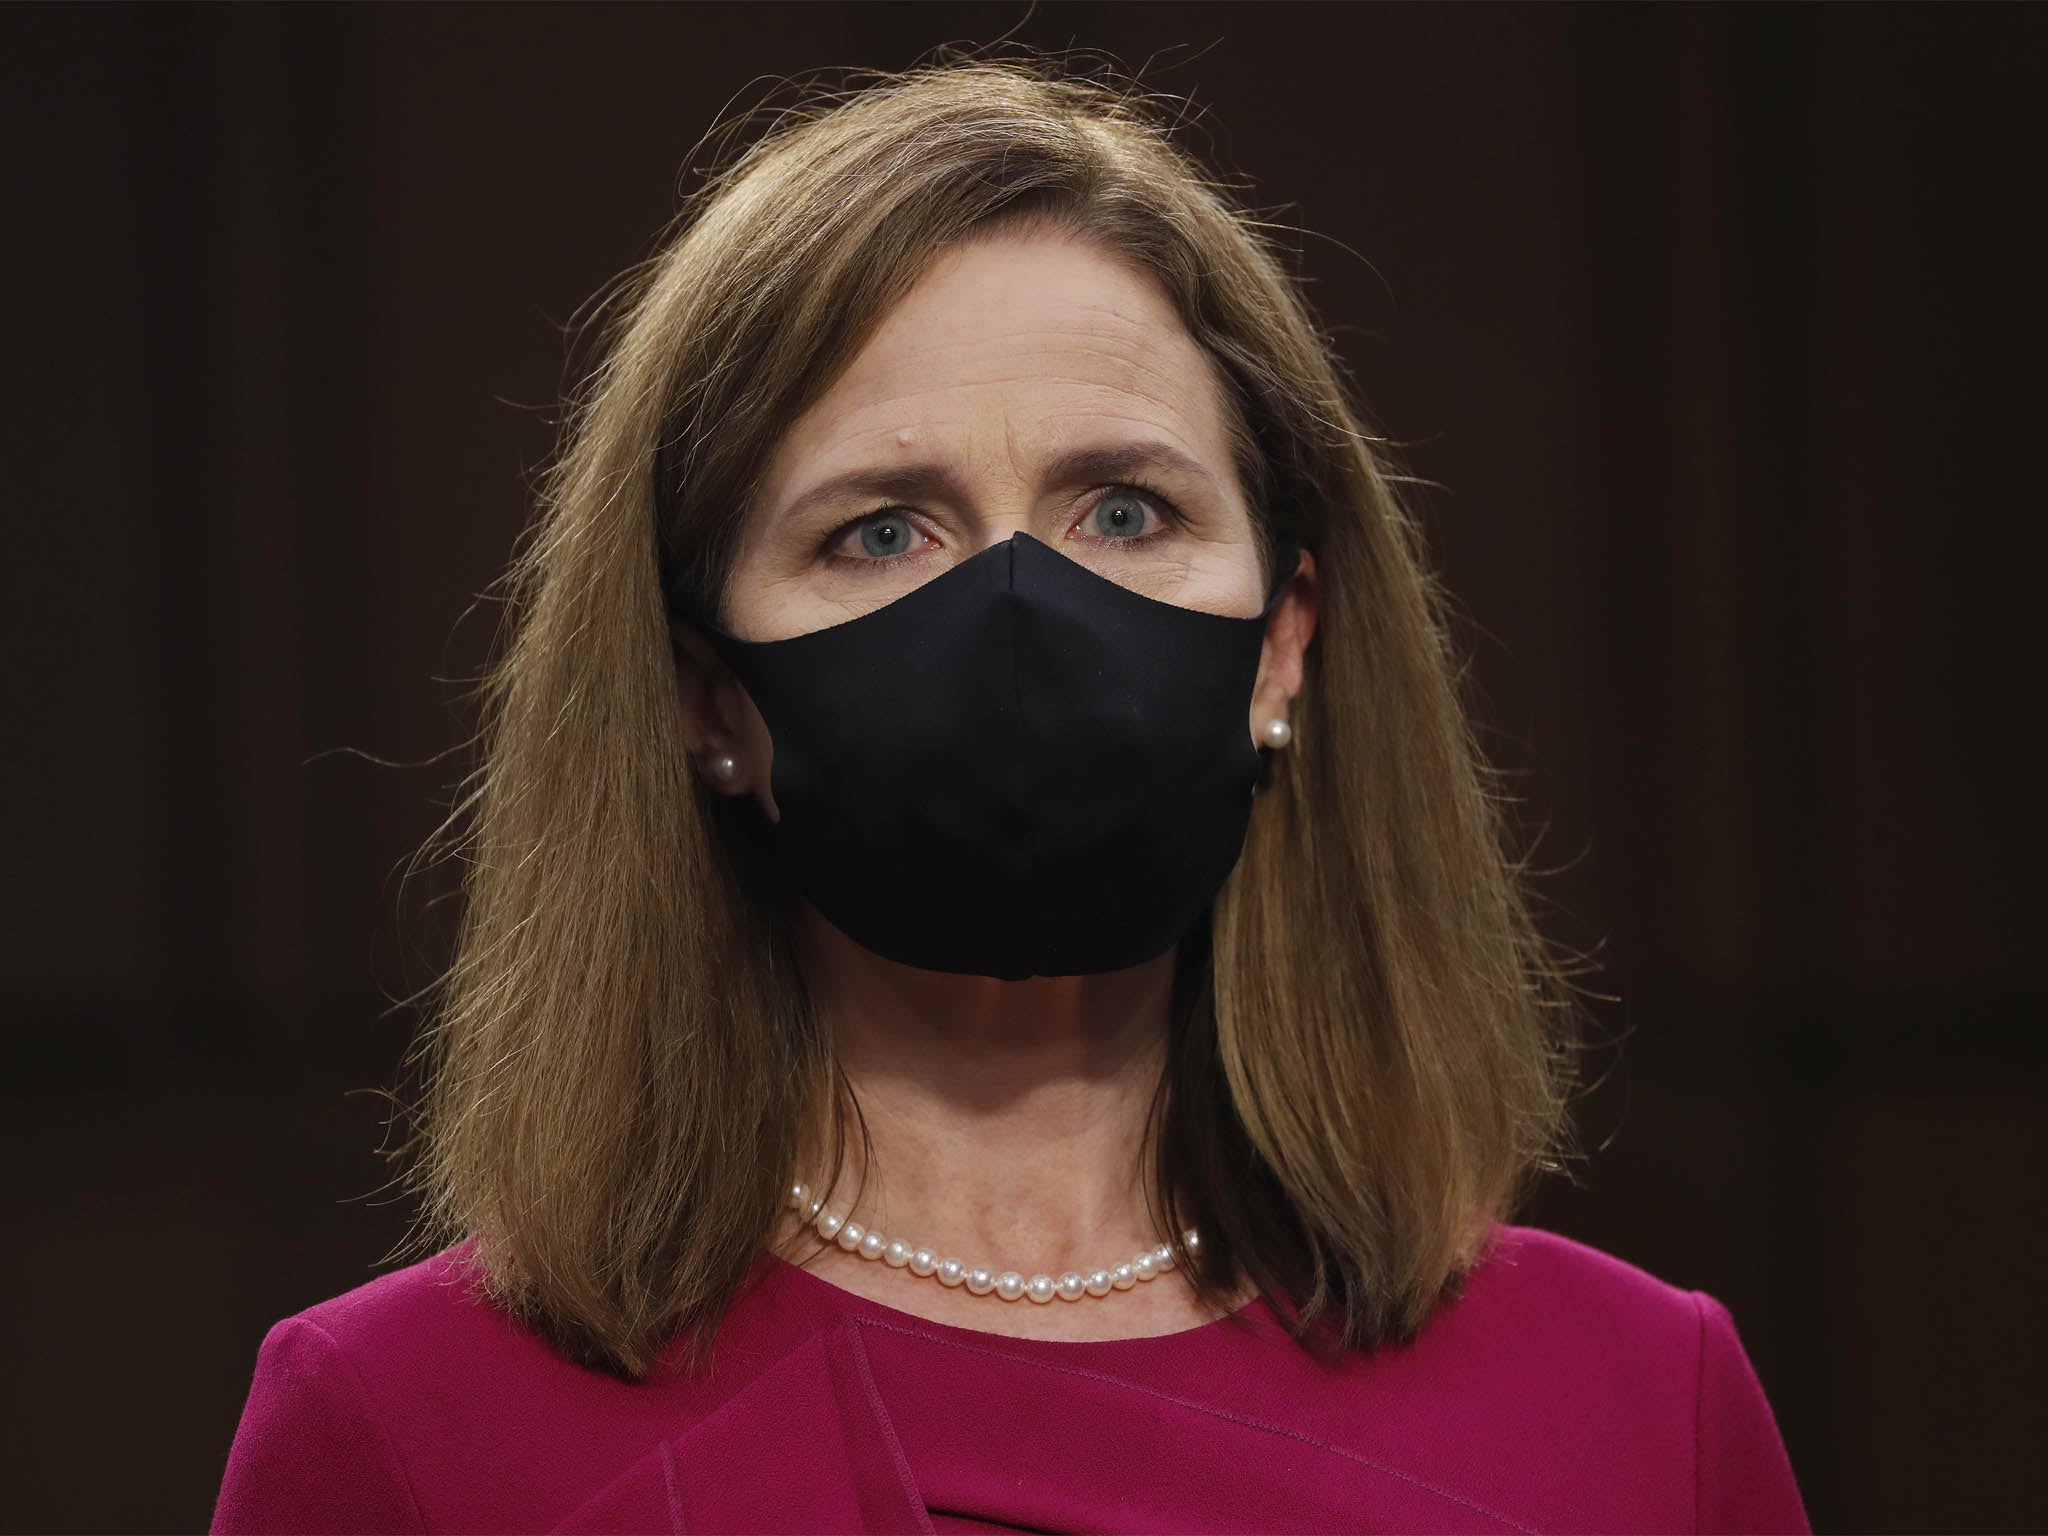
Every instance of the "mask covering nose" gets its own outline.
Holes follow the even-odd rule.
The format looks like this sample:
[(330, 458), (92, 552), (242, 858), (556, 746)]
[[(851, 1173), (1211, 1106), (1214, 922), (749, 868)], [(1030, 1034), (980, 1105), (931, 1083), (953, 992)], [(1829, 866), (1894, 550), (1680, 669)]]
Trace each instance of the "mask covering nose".
[(1097, 973), (1134, 966), (1170, 950), (1201, 915), (1239, 859), (1261, 762), (1248, 717), (1267, 619), (1295, 566), (1299, 544), (1284, 542), (1264, 607), (1256, 617), (1222, 616), (1140, 595), (1020, 531), (868, 614), (808, 634), (750, 642), (698, 620), (710, 644), (746, 687), (773, 738), (771, 790), (781, 818), (772, 824), (753, 795), (743, 808), (792, 885), (846, 936), (877, 954), (916, 968), (1010, 979)]

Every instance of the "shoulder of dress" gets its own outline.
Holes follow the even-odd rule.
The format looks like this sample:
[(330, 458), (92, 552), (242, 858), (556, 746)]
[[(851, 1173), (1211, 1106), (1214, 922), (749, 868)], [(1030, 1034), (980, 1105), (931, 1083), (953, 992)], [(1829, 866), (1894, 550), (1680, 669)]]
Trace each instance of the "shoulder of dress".
[(454, 1332), (524, 1332), (513, 1318), (489, 1299), (474, 1264), (475, 1240), (466, 1238), (422, 1260), (383, 1274), (294, 1314), (290, 1320), (312, 1324), (348, 1354), (405, 1346), (423, 1337), (446, 1341)]
[(1476, 1308), (1547, 1320), (1561, 1327), (1581, 1323), (1604, 1329), (1630, 1325), (1660, 1332), (1670, 1330), (1676, 1339), (1694, 1340), (1700, 1325), (1695, 1294), (1609, 1252), (1544, 1228), (1500, 1223), (1493, 1228), (1487, 1245), (1466, 1280), (1463, 1295)]

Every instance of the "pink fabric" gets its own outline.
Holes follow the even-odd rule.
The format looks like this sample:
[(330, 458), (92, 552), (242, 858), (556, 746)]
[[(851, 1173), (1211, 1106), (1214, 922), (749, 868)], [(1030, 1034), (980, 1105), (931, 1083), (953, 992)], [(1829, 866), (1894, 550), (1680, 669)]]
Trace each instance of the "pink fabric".
[(1504, 1226), (1459, 1298), (1444, 1302), (1414, 1343), (1323, 1368), (1292, 1344), (1263, 1297), (1235, 1316), (1162, 1338), (1042, 1343), (934, 1323), (860, 1297), (765, 1253), (725, 1322), (709, 1376), (634, 1386), (572, 1364), (468, 1289), (452, 1249), (278, 1322), (265, 1337), (214, 1515), (213, 1531), (931, 1531), (1015, 1528), (1051, 1531), (1810, 1531), (1775, 1421), (1727, 1310), (1708, 1294), (1674, 1288), (1607, 1254), (1535, 1228)]

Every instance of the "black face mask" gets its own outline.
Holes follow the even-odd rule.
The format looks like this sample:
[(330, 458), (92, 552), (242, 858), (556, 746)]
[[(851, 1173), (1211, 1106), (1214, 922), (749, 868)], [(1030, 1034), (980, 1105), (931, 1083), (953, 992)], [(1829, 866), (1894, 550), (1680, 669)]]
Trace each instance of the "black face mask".
[(771, 791), (781, 819), (771, 824), (753, 795), (744, 811), (793, 886), (842, 932), (868, 950), (916, 968), (1010, 979), (1096, 973), (1133, 966), (1169, 951), (1204, 913), (1241, 852), (1261, 762), (1248, 717), (1267, 619), (1295, 566), (1299, 544), (1282, 545), (1265, 605), (1256, 617), (1220, 616), (1140, 595), (1021, 531), (872, 612), (805, 635), (756, 643), (696, 621), (750, 694), (772, 737)]

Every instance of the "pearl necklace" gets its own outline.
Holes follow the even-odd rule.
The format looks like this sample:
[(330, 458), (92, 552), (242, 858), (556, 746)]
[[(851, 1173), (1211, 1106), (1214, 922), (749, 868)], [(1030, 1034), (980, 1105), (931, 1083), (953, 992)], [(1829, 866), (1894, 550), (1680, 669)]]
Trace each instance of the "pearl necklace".
[[(870, 1260), (878, 1259), (922, 1277), (933, 1277), (949, 1288), (965, 1287), (973, 1295), (994, 1294), (1010, 1302), (1026, 1297), (1043, 1304), (1057, 1298), (1075, 1302), (1086, 1296), (1102, 1297), (1112, 1290), (1126, 1290), (1173, 1267), (1173, 1250), (1167, 1243), (1141, 1251), (1128, 1261), (1087, 1273), (1069, 1271), (1057, 1277), (1039, 1273), (1028, 1278), (1015, 1271), (996, 1273), (985, 1267), (969, 1267), (956, 1257), (938, 1258), (934, 1250), (899, 1239), (891, 1240), (836, 1211), (824, 1210), (822, 1198), (814, 1198), (808, 1185), (800, 1182), (791, 1187), (789, 1203), (820, 1236)], [(1199, 1234), (1192, 1227), (1181, 1234), (1190, 1254), (1199, 1250)]]

